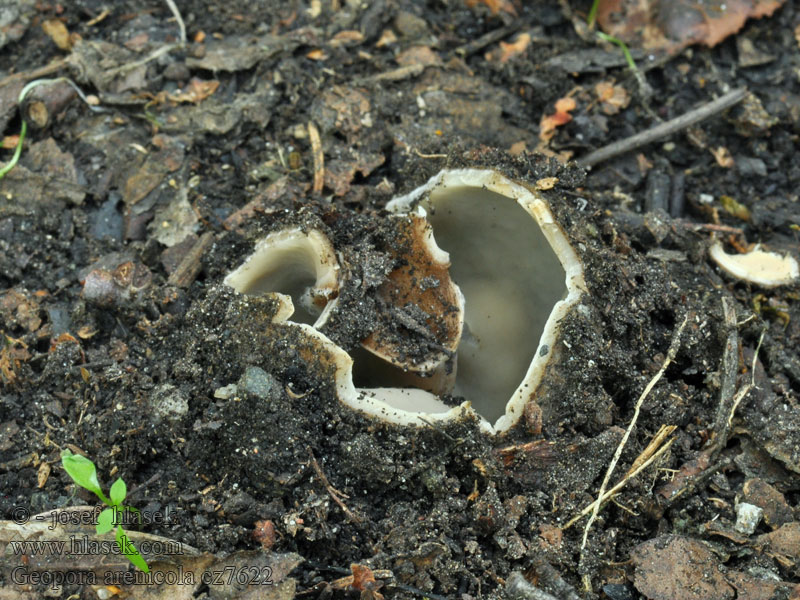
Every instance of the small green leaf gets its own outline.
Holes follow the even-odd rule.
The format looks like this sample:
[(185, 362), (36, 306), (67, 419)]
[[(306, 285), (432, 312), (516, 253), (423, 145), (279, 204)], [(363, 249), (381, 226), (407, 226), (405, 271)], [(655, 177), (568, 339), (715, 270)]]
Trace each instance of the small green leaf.
[(118, 526), (116, 532), (116, 541), (122, 552), (131, 563), (145, 573), (149, 573), (149, 568), (144, 559), (134, 545), (128, 538), (125, 532), (121, 526)]
[(98, 515), (96, 527), (97, 533), (101, 535), (107, 533), (114, 527), (115, 521), (115, 516), (116, 508), (106, 508)]
[(106, 504), (111, 504), (103, 493), (100, 487), (96, 472), (96, 468), (93, 462), (89, 459), (83, 456), (74, 454), (68, 450), (64, 450), (61, 455), (63, 467), (76, 484), (94, 493)]
[(125, 482), (119, 477), (111, 486), (109, 494), (111, 501), (114, 505), (121, 506), (126, 496), (127, 492), (127, 488)]

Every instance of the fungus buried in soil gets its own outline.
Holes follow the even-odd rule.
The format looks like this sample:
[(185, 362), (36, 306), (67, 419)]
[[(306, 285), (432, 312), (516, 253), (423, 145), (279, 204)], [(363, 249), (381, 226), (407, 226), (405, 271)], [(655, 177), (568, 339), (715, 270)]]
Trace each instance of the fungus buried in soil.
[[(417, 305), (429, 318), (423, 323), (438, 339), (428, 360), (404, 362), (391, 337), (378, 330), (361, 343), (372, 354), (413, 375), (399, 388), (395, 379), (384, 387), (357, 389), (353, 382), (353, 358), (319, 330), (335, 307), (338, 269), (332, 247), (321, 232), (287, 229), (264, 238), (244, 264), (227, 277), (224, 282), (243, 294), (271, 293), (282, 305), (273, 322), (287, 324), (294, 311), (293, 298), (305, 309), (304, 322), (297, 324), (335, 366), (335, 381), (339, 400), (354, 409), (396, 424), (411, 425), (456, 419), (466, 412), (476, 412), (484, 432), (503, 433), (520, 419), (525, 405), (535, 394), (558, 338), (559, 323), (584, 292), (583, 269), (577, 255), (540, 193), (489, 169), (444, 170), (410, 194), (395, 199), (387, 206), (406, 226), (413, 248), (404, 259), (405, 267), (391, 272), (377, 292), (387, 313)], [(453, 408), (440, 400), (437, 393), (466, 398), (462, 404)], [(437, 282), (435, 294), (424, 295), (426, 275)], [(316, 321), (308, 317), (321, 309)], [(321, 299), (329, 300), (323, 308), (318, 305)]]

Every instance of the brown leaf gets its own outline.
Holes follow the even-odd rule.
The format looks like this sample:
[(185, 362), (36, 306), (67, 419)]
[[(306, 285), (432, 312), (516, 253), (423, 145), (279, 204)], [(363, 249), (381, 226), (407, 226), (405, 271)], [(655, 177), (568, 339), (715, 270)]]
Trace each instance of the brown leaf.
[(255, 527), (253, 534), (254, 539), (260, 543), (262, 548), (266, 551), (270, 551), (276, 540), (276, 533), (274, 525), (271, 520), (260, 520), (255, 523)]
[(479, 4), (483, 4), (488, 7), (493, 15), (497, 15), (501, 12), (503, 12), (513, 16), (519, 16), (513, 3), (509, 0), (465, 0), (465, 4), (469, 9)]
[(204, 81), (197, 78), (192, 78), (186, 87), (182, 90), (174, 94), (168, 94), (168, 97), (171, 101), (180, 103), (184, 102), (191, 103), (198, 103), (210, 96), (216, 91), (220, 84), (217, 80)]
[(425, 66), (441, 65), (442, 61), (439, 55), (427, 46), (413, 46), (408, 49), (398, 54), (395, 60), (401, 66), (421, 65)]
[(51, 470), (50, 464), (46, 462), (42, 462), (39, 467), (37, 474), (37, 487), (41, 489), (46, 483), (49, 477)]
[(330, 42), (330, 45), (335, 47), (337, 46), (355, 44), (360, 43), (364, 41), (364, 36), (359, 30), (343, 30), (334, 35)]
[(731, 168), (735, 166), (735, 162), (730, 152), (727, 148), (723, 146), (718, 147), (710, 150), (716, 161), (718, 165), (724, 168)]
[(719, 562), (702, 542), (690, 538), (674, 535), (667, 535), (646, 541), (635, 547), (631, 555), (635, 568), (634, 584), (637, 590), (651, 600), (673, 600), (677, 598), (684, 600), (703, 600), (712, 599), (725, 600), (734, 596), (734, 590), (726, 581), (719, 568)]
[(692, 44), (699, 43), (712, 47), (741, 29), (747, 19), (770, 16), (785, 0), (600, 0), (597, 12), (597, 22), (605, 32), (626, 42), (650, 50), (665, 50), (672, 53)]
[(797, 565), (800, 554), (800, 522), (792, 522), (784, 525), (770, 533), (764, 534), (758, 537), (758, 544), (764, 546), (764, 551), (771, 555), (779, 555), (779, 557), (785, 559), (780, 562)]
[(630, 96), (624, 87), (615, 85), (610, 82), (602, 81), (595, 85), (595, 92), (600, 102), (602, 111), (607, 115), (613, 115), (617, 113), (628, 106), (630, 101)]
[(531, 41), (531, 36), (527, 33), (521, 33), (516, 37), (515, 41), (508, 43), (501, 41), (499, 43), (499, 47), (485, 54), (486, 60), (494, 62), (505, 63), (512, 59), (525, 53)]
[(377, 581), (371, 569), (367, 566), (354, 563), (350, 565), (353, 579), (352, 588), (362, 593), (360, 598), (372, 600), (382, 600), (383, 596), (377, 591), (383, 584)]
[(323, 61), (327, 59), (328, 55), (321, 49), (314, 49), (305, 54), (307, 59), (318, 61)]
[(72, 47), (72, 41), (69, 32), (63, 22), (57, 19), (48, 19), (41, 24), (44, 31), (53, 41), (60, 50), (67, 51), (71, 51)]
[(542, 141), (549, 141), (555, 134), (557, 127), (570, 122), (573, 118), (570, 112), (575, 109), (577, 105), (575, 100), (570, 97), (564, 97), (556, 101), (555, 106), (556, 112), (550, 115), (543, 116), (540, 122), (540, 131), (539, 136)]
[(27, 345), (22, 341), (3, 334), (4, 339), (0, 341), (1, 346), (0, 351), (0, 382), (6, 385), (11, 385), (16, 381), (17, 373), (22, 363), (30, 359), (31, 355), (27, 350)]

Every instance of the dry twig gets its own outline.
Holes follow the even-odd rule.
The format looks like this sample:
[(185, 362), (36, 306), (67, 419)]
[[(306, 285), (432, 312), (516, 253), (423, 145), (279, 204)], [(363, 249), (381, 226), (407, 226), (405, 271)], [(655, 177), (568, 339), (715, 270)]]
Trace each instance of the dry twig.
[(573, 525), (586, 515), (593, 511), (598, 501), (604, 504), (620, 491), (625, 485), (662, 456), (671, 446), (675, 438), (669, 440), (659, 448), (659, 445), (664, 441), (665, 437), (673, 432), (677, 428), (674, 426), (662, 426), (661, 430), (659, 431), (645, 450), (640, 455), (623, 478), (616, 484), (595, 501), (587, 506), (577, 515), (570, 520), (563, 528), (565, 530)]
[(205, 232), (195, 243), (189, 252), (184, 256), (173, 273), (169, 276), (168, 283), (180, 287), (188, 287), (194, 281), (202, 266), (202, 259), (205, 253), (212, 244), (214, 240), (214, 234), (211, 232)]
[(589, 531), (600, 510), (608, 483), (625, 446), (636, 423), (643, 403), (653, 388), (663, 375), (669, 365), (677, 354), (680, 344), (681, 335), (689, 319), (688, 313), (677, 329), (674, 334), (664, 362), (659, 370), (647, 385), (637, 401), (632, 419), (609, 465), (596, 500), (593, 505), (591, 514), (584, 530), (581, 547), (581, 560), (583, 560)]
[(352, 512), (344, 503), (341, 498), (347, 498), (347, 496), (333, 487), (329, 482), (316, 459), (311, 448), (307, 446), (307, 451), (311, 460), (311, 464), (315, 472), (328, 493), (334, 501), (342, 510), (351, 522), (358, 523), (362, 522), (362, 519)]
[(322, 192), (324, 184), (324, 156), (319, 131), (315, 124), (311, 121), (309, 121), (307, 128), (312, 151), (312, 155), (314, 172), (312, 191), (317, 194)]
[(650, 143), (688, 128), (740, 102), (749, 91), (745, 88), (738, 88), (714, 100), (673, 119), (627, 138), (612, 143), (591, 153), (577, 161), (578, 165), (588, 169), (595, 165)]

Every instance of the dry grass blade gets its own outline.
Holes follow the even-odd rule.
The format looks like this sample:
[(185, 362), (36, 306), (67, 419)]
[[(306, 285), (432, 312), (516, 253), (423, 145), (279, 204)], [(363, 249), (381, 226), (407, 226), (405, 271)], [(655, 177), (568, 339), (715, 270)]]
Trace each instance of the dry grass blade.
[(583, 554), (591, 527), (599, 512), (608, 483), (625, 446), (636, 423), (643, 403), (656, 384), (661, 378), (669, 365), (677, 354), (680, 344), (681, 335), (688, 321), (689, 315), (687, 314), (675, 332), (665, 359), (660, 369), (647, 385), (637, 401), (633, 417), (609, 465), (605, 476), (584, 531), (581, 546), (581, 556)]

